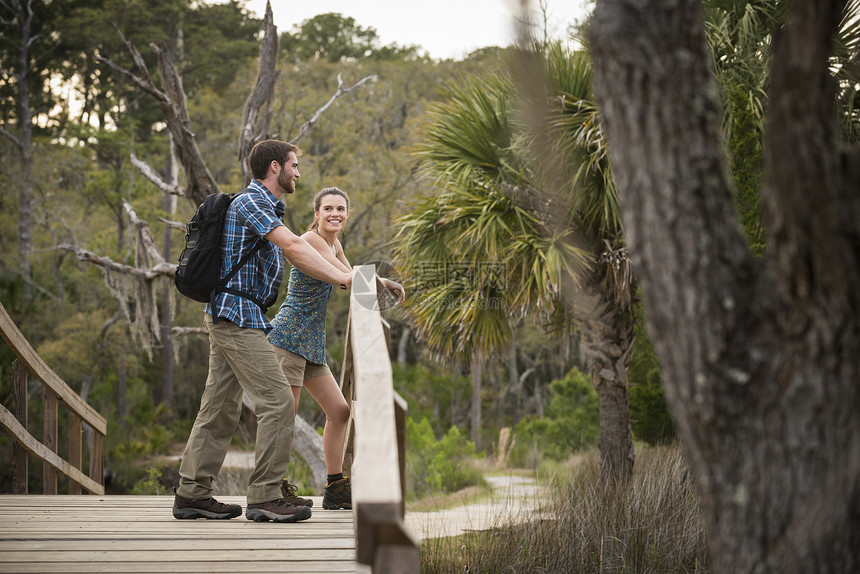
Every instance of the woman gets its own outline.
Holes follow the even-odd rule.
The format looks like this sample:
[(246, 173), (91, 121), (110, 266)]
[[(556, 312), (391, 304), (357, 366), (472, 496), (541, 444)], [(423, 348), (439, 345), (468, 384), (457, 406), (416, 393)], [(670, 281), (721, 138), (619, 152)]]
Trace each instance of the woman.
[[(272, 323), (273, 328), (267, 338), (275, 347), (279, 362), (292, 388), (297, 412), (303, 385), (326, 413), (326, 421), (323, 434), (323, 442), (327, 476), (323, 505), (324, 509), (351, 509), (351, 487), (349, 478), (342, 475), (342, 461), (346, 427), (350, 415), (349, 407), (337, 382), (326, 365), (325, 350), (325, 324), (327, 301), (332, 289), (331, 284), (313, 278), (292, 267), (286, 297)], [(314, 199), (314, 221), (302, 237), (328, 261), (340, 270), (351, 271), (351, 267), (343, 252), (338, 236), (349, 216), (349, 199), (346, 193), (335, 187), (322, 189)], [(281, 487), (284, 498), (296, 505), (311, 506), (312, 500), (295, 496), (296, 487), (283, 480)], [(405, 299), (405, 293), (401, 284), (385, 279), (380, 279), (385, 288), (392, 292), (399, 303)]]

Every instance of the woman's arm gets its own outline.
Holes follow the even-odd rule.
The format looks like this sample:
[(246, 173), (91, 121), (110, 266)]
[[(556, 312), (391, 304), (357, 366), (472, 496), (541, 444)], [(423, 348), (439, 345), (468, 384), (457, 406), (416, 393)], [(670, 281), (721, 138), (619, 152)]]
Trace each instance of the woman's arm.
[(335, 238), (335, 243), (337, 250), (337, 254), (338, 252), (337, 258), (350, 270), (352, 270), (351, 266), (345, 255), (345, 253), (339, 240)]
[(328, 243), (318, 234), (313, 231), (303, 233), (302, 238), (306, 240), (324, 259), (340, 270), (351, 274), (352, 270), (348, 263), (344, 263), (340, 258), (342, 251), (339, 242), (335, 242), (338, 249), (338, 257), (334, 256)]

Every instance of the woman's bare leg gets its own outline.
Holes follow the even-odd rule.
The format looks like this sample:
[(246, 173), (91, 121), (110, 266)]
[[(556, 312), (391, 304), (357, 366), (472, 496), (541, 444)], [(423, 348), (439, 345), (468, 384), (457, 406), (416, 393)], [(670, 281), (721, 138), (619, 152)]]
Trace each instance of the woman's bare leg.
[(327, 375), (306, 380), (304, 386), (321, 407), (326, 415), (326, 421), (323, 433), (323, 443), (327, 474), (331, 475), (341, 473), (346, 429), (349, 418), (350, 410), (341, 390), (333, 376)]
[(292, 386), (291, 384), (291, 388), (294, 398), (295, 410), (295, 414), (298, 414), (298, 409), (302, 388), (301, 386)]

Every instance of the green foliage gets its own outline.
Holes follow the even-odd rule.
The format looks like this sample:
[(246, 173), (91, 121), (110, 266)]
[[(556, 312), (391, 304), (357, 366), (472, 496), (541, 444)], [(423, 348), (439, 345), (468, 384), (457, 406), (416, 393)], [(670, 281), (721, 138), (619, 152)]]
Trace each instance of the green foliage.
[(170, 489), (165, 487), (162, 483), (162, 470), (151, 467), (146, 470), (146, 476), (134, 484), (130, 491), (131, 494), (138, 495), (162, 495), (171, 493)]
[(408, 404), (410, 418), (414, 420), (429, 420), (435, 435), (441, 435), (452, 420), (451, 410), (456, 398), (469, 396), (470, 390), (470, 383), (467, 377), (450, 372), (437, 363), (420, 362), (406, 365), (396, 363), (392, 365), (394, 388), (405, 399)]
[(661, 370), (649, 336), (645, 327), (645, 315), (643, 306), (640, 302), (635, 308), (636, 318), (634, 347), (628, 373), (630, 383), (629, 394), (629, 401), (632, 424), (632, 430), (634, 438), (653, 446), (670, 442), (675, 438), (674, 424), (668, 409), (663, 391)]
[(89, 402), (98, 408), (108, 421), (108, 431), (105, 440), (105, 468), (109, 483), (108, 487), (115, 492), (125, 492), (136, 484), (145, 473), (144, 462), (157, 454), (169, 454), (171, 445), (176, 438), (172, 430), (161, 423), (165, 414), (163, 406), (155, 407), (149, 388), (143, 380), (135, 378), (127, 379), (126, 397), (128, 413), (125, 418), (120, 418), (117, 410), (116, 403), (111, 396), (116, 392), (117, 384), (114, 375), (99, 382), (94, 388), (89, 398)]
[(542, 458), (546, 457), (558, 461), (563, 460), (581, 449), (596, 445), (599, 437), (599, 415), (597, 394), (589, 377), (581, 372), (578, 368), (572, 368), (564, 378), (550, 383), (550, 400), (544, 417), (538, 418), (532, 416), (524, 418), (516, 427), (514, 432), (515, 440), (511, 453), (512, 462), (516, 465), (533, 467)]
[(735, 188), (739, 217), (748, 239), (751, 251), (758, 256), (763, 256), (766, 245), (766, 231), (763, 226), (760, 201), (760, 192), (763, 168), (761, 123), (747, 104), (746, 93), (736, 90), (727, 95), (728, 105), (733, 109), (734, 125), (728, 144), (728, 148), (731, 165), (731, 173)]
[(226, 89), (232, 82), (239, 71), (246, 67), (253, 67), (255, 58), (259, 55), (259, 41), (257, 37), (262, 25), (262, 19), (253, 18), (238, 0), (229, 0), (229, 2), (193, 5), (185, 16), (184, 35), (184, 60), (182, 69), (183, 85), (189, 97), (195, 97), (201, 89), (207, 88), (219, 91)]
[(381, 47), (376, 29), (359, 26), (353, 17), (345, 17), (338, 13), (327, 13), (315, 16), (294, 27), (294, 31), (283, 33), (280, 38), (280, 50), (292, 61), (323, 60), (334, 63), (346, 60), (364, 59), (371, 61), (380, 61), (409, 58), (414, 58), (416, 51), (415, 47), (400, 48), (395, 44)]
[(407, 420), (406, 439), (407, 443), (406, 480), (406, 500), (421, 498), (433, 493), (447, 493), (454, 492), (469, 486), (480, 485), (483, 481), (480, 472), (469, 465), (469, 459), (475, 455), (476, 449), (475, 444), (462, 434), (456, 426), (452, 426), (441, 439), (437, 439), (429, 422), (424, 417), (417, 423), (411, 417)]

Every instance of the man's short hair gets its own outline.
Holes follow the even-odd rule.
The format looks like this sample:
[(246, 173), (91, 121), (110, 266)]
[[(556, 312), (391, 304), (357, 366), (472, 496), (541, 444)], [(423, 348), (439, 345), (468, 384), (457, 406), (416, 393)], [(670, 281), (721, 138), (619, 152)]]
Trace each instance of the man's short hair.
[(286, 162), (289, 153), (294, 152), (297, 156), (301, 155), (301, 151), (296, 145), (279, 140), (271, 139), (263, 140), (254, 145), (248, 157), (248, 163), (254, 178), (260, 180), (264, 179), (267, 175), (269, 166), (273, 160), (282, 165)]

